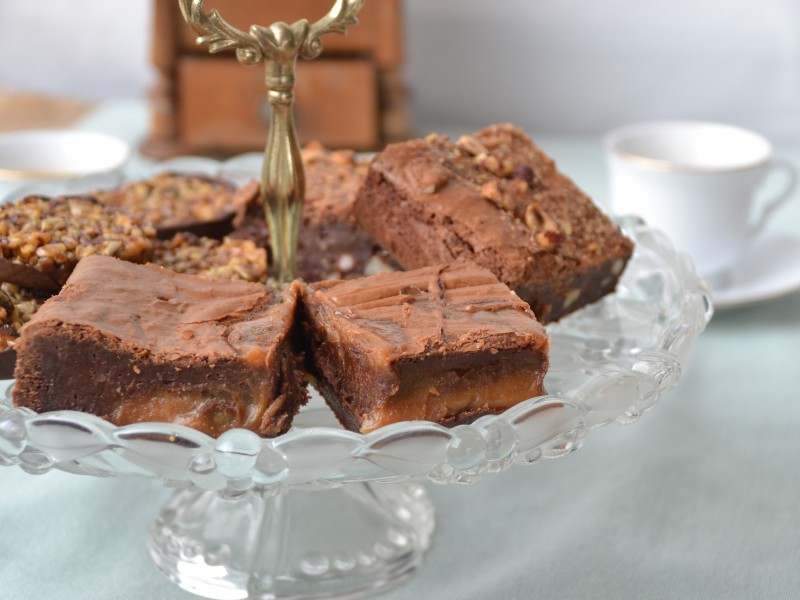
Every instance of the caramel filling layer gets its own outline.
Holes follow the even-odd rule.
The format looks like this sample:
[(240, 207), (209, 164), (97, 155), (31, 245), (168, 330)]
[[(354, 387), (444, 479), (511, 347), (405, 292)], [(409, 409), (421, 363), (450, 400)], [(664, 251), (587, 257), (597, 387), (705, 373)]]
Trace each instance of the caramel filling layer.
[[(109, 417), (112, 422), (119, 426), (145, 422), (169, 422), (194, 428), (214, 437), (230, 429), (239, 427), (259, 431), (266, 436), (273, 436), (280, 433), (280, 426), (270, 422), (283, 404), (283, 396), (279, 396), (271, 404), (264, 393), (258, 394), (246, 401), (216, 397), (209, 394), (177, 393), (161, 393), (155, 395), (134, 399), (118, 404)], [(262, 423), (268, 426), (266, 430), (261, 430)]]
[(455, 383), (443, 381), (443, 378), (436, 378), (410, 386), (402, 386), (398, 393), (391, 397), (381, 406), (364, 417), (361, 426), (361, 433), (367, 433), (388, 424), (409, 420), (425, 420), (437, 422), (458, 421), (460, 416), (468, 417), (500, 412), (520, 402), (544, 393), (542, 385), (543, 373), (528, 369), (521, 369), (516, 372), (506, 373), (498, 378), (487, 377), (486, 369), (479, 369), (469, 374), (459, 377)]

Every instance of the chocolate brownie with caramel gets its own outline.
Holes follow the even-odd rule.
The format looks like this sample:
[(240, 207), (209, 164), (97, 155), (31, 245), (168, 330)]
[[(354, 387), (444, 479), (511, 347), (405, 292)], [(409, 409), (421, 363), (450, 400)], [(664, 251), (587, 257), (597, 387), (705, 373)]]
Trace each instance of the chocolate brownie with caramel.
[(519, 129), (511, 125), (495, 125), (454, 141), (438, 135), (388, 146), (373, 161), (354, 208), (360, 225), (407, 270), (462, 259), (484, 266), (527, 301), (541, 322), (551, 322), (613, 291), (634, 247), (618, 228), (569, 178), (557, 170), (555, 163)]
[(549, 338), (525, 302), (486, 269), (466, 264), (450, 264), (403, 272), (383, 273), (362, 279), (327, 281), (307, 285), (302, 299), (316, 385), (345, 428), (366, 433), (386, 425), (405, 420), (429, 420), (445, 425), (465, 424), (483, 415), (499, 413), (524, 400), (543, 394), (543, 380), (548, 367)]
[(142, 422), (170, 422), (190, 426), (215, 437), (235, 427), (247, 428), (263, 436), (275, 436), (288, 430), (295, 413), (307, 399), (293, 337), (299, 285), (294, 283), (279, 291), (259, 284), (237, 281), (212, 280), (178, 274), (153, 265), (142, 266), (96, 255), (82, 260), (59, 295), (48, 300), (28, 323), (16, 345), (17, 357), (14, 403), (38, 411), (77, 410), (96, 414), (120, 425)]

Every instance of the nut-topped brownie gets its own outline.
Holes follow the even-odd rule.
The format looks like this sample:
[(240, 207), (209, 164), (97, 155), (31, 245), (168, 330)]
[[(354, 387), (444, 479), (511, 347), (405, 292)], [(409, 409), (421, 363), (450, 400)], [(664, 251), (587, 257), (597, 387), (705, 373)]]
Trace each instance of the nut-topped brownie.
[(64, 196), (52, 198), (31, 196), (12, 204), (0, 206), (0, 281), (17, 284), (25, 288), (43, 290), (58, 290), (65, 282), (80, 259), (93, 255), (111, 256), (134, 262), (148, 262), (153, 252), (155, 232), (150, 225), (132, 216), (103, 205), (93, 198)]
[(528, 302), (541, 322), (552, 322), (614, 290), (618, 279), (632, 253), (633, 244), (568, 177), (558, 171), (554, 162), (518, 128), (508, 124), (492, 126), (454, 141), (439, 135), (389, 146), (372, 161), (369, 174), (354, 206), (360, 225), (406, 269), (465, 259), (487, 268)]
[(549, 339), (542, 325), (537, 322), (528, 305), (487, 270), (470, 264), (450, 264), (403, 272), (383, 273), (362, 279), (327, 281), (308, 285), (303, 295), (306, 324), (317, 386), (345, 428), (366, 433), (391, 423), (408, 420), (428, 420), (448, 425), (470, 422), (483, 415), (501, 412), (524, 400), (543, 394), (543, 379), (548, 367)]
[(364, 276), (370, 261), (380, 254), (372, 238), (357, 226), (353, 208), (357, 194), (366, 176), (369, 161), (348, 150), (330, 151), (318, 144), (310, 144), (303, 149), (303, 158), (306, 169), (306, 195), (298, 247), (298, 274), (307, 281), (317, 281), (325, 279), (342, 279)]
[(244, 239), (232, 239), (227, 237), (220, 241), (212, 238), (201, 237), (186, 232), (177, 234), (169, 240), (157, 240), (153, 259), (153, 263), (179, 273), (192, 274), (215, 279), (235, 279), (253, 282), (265, 282), (267, 275), (267, 254), (265, 249), (257, 246), (253, 241)]
[(164, 172), (144, 180), (134, 181), (115, 189), (95, 191), (92, 195), (105, 205), (124, 211), (153, 225), (160, 239), (168, 239), (179, 232), (188, 231), (200, 236), (221, 237), (231, 231), (234, 218), (242, 213), (257, 189), (250, 186), (236, 187), (234, 183), (223, 178), (201, 175)]
[(279, 291), (259, 284), (206, 279), (174, 273), (154, 265), (137, 265), (97, 255), (81, 261), (61, 293), (47, 301), (26, 326), (16, 347), (18, 353), (14, 402), (39, 412), (66, 409), (94, 413), (120, 425), (138, 422), (172, 422), (193, 427), (214, 437), (234, 427), (244, 427), (266, 437), (286, 432), (296, 411), (307, 399), (297, 357), (292, 346), (298, 295), (298, 283)]
[(51, 294), (44, 292), (30, 291), (13, 284), (5, 283), (0, 283), (0, 379), (12, 379), (16, 360), (16, 352), (14, 348), (22, 329), (38, 310)]
[(5, 283), (0, 283), (0, 353), (14, 345), (23, 326), (27, 324), (49, 296), (49, 294), (26, 290), (13, 284)]
[[(353, 208), (358, 191), (365, 179), (369, 161), (349, 150), (332, 151), (313, 141), (302, 150), (306, 182), (306, 192), (302, 215), (297, 254), (299, 278), (312, 282), (327, 279), (345, 279), (394, 268), (394, 263), (375, 243), (372, 238), (357, 226)], [(269, 238), (263, 207), (259, 203), (250, 206), (246, 217), (234, 233), (233, 237), (251, 239), (266, 248)]]

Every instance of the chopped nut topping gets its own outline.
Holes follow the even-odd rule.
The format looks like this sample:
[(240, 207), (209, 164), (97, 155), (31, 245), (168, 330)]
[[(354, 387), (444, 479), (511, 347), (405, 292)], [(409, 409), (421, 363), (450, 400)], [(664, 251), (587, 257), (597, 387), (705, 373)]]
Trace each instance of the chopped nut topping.
[(51, 198), (31, 196), (13, 204), (0, 207), (0, 223), (4, 224), (4, 234), (0, 234), (0, 249), (4, 258), (48, 273), (57, 266), (65, 270), (61, 276), (64, 280), (82, 257), (99, 253), (134, 262), (144, 262), (151, 256), (155, 231), (152, 227), (127, 214), (102, 205), (93, 198), (85, 197), (67, 197)]
[(449, 173), (444, 169), (432, 169), (424, 171), (419, 174), (419, 185), (421, 186), (423, 193), (430, 195), (434, 194), (444, 187), (449, 180)]
[(210, 238), (201, 238), (189, 233), (182, 233), (167, 241), (159, 241), (156, 247), (154, 263), (179, 273), (192, 274), (214, 279), (234, 279), (260, 283), (266, 279), (267, 260), (266, 251), (251, 241), (226, 238), (221, 242)]
[(517, 179), (512, 179), (509, 184), (509, 189), (513, 192), (519, 194), (523, 194), (527, 192), (530, 188), (527, 182)]
[(234, 202), (235, 186), (226, 180), (207, 177), (199, 175), (188, 175), (172, 173), (161, 173), (149, 179), (130, 183), (116, 189), (96, 192), (95, 196), (104, 204), (118, 208), (160, 227), (169, 227), (188, 223), (214, 221), (232, 213)]
[(429, 143), (433, 143), (438, 142), (440, 141), (441, 137), (440, 135), (434, 132), (432, 132), (425, 137), (425, 141)]
[(44, 302), (47, 296), (41, 296), (10, 283), (0, 283), (0, 322), (0, 352), (14, 345), (24, 325), (28, 323)]
[(501, 192), (498, 182), (493, 179), (483, 184), (481, 188), (481, 193), (483, 197), (492, 202), (500, 208), (506, 211), (513, 211), (513, 206), (510, 199)]
[(327, 157), (328, 153), (327, 149), (318, 141), (310, 141), (301, 151), (302, 161), (307, 164), (310, 164)]
[(481, 193), (483, 197), (492, 201), (499, 205), (500, 203), (500, 193), (498, 183), (494, 179), (483, 184), (481, 189)]
[(460, 137), (456, 143), (459, 148), (474, 156), (478, 156), (482, 154), (488, 156), (489, 153), (485, 147), (473, 137), (465, 135)]
[(366, 175), (369, 165), (369, 159), (359, 155), (351, 150), (339, 150), (333, 151), (329, 150), (318, 141), (310, 141), (301, 151), (302, 160), (305, 165), (311, 165), (317, 163), (325, 163), (334, 165), (340, 167), (351, 167), (361, 174)]
[(559, 232), (559, 227), (555, 220), (546, 213), (538, 204), (534, 202), (527, 207), (525, 212), (524, 219), (527, 227), (532, 231), (536, 232), (542, 230), (550, 232)]
[(484, 158), (479, 159), (481, 160), (476, 159), (481, 166), (488, 171), (493, 174), (499, 177), (501, 176), (501, 165), (499, 160), (494, 156), (487, 156)]
[(355, 165), (356, 160), (356, 156), (354, 151), (350, 150), (339, 150), (337, 151), (331, 152), (330, 158), (332, 163), (339, 166), (351, 166)]

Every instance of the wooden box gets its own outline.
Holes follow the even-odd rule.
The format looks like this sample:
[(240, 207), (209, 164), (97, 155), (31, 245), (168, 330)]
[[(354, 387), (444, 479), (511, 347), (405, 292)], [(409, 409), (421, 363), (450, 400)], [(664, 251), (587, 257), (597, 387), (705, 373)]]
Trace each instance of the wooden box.
[[(182, 154), (229, 154), (263, 149), (267, 139), (269, 119), (263, 64), (252, 67), (240, 65), (231, 51), (211, 55), (206, 47), (195, 44), (196, 35), (182, 18), (176, 0), (155, 0), (155, 19), (153, 61), (157, 71), (157, 80), (151, 95), (152, 109), (151, 135), (142, 147), (142, 152), (157, 159)], [(359, 24), (348, 29), (346, 37), (334, 34), (323, 37), (324, 52), (319, 59), (298, 62), (295, 113), (298, 135), (303, 144), (315, 138), (330, 148), (377, 149), (389, 142), (406, 138), (409, 133), (407, 94), (401, 71), (404, 56), (401, 0), (369, 0), (359, 15)], [(332, 0), (207, 0), (204, 7), (208, 12), (216, 7), (228, 22), (245, 31), (252, 24), (268, 25), (277, 21), (294, 22), (302, 18), (317, 20), (333, 6)]]

